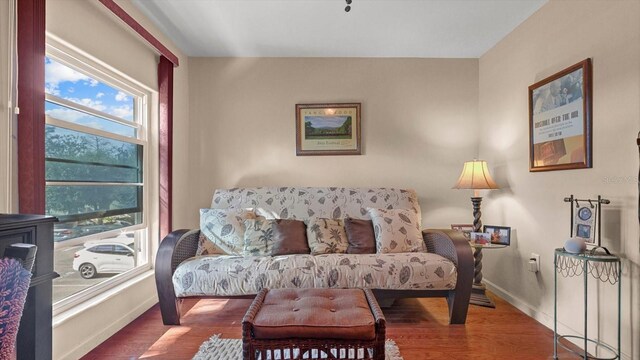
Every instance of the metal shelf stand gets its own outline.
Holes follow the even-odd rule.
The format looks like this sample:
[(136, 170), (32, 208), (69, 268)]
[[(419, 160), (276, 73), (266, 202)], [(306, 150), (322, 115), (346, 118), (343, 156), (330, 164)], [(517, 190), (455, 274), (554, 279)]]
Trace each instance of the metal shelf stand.
[[(570, 352), (584, 359), (607, 360), (620, 359), (621, 315), (621, 262), (619, 257), (610, 253), (604, 248), (597, 247), (592, 250), (577, 254), (568, 252), (561, 248), (555, 250), (554, 263), (555, 270), (554, 275), (554, 359), (558, 359), (558, 345)], [(618, 286), (618, 325), (617, 350), (595, 339), (588, 339), (588, 279), (589, 275), (602, 282)], [(557, 331), (558, 313), (557, 305), (558, 285), (558, 274), (564, 277), (575, 277), (582, 276), (584, 283), (584, 336), (564, 335), (559, 335)], [(597, 357), (588, 353), (588, 343), (595, 344), (597, 348), (605, 349), (612, 353), (611, 357)], [(559, 341), (563, 339), (578, 339), (583, 341), (583, 352), (578, 352)], [(599, 248), (604, 251), (597, 251)]]

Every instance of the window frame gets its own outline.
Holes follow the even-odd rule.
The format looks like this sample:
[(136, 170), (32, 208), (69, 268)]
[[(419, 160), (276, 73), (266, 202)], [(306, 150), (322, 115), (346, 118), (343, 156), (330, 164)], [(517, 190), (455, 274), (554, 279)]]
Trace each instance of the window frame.
[[(57, 37), (47, 32), (46, 37), (46, 56), (60, 63), (117, 89), (121, 89), (134, 97), (134, 109), (133, 120), (130, 124), (125, 120), (114, 121), (116, 117), (82, 105), (62, 99), (54, 95), (46, 94), (45, 100), (71, 108), (92, 115), (102, 117), (115, 122), (136, 128), (136, 137), (129, 137), (54, 118), (45, 115), (45, 124), (117, 140), (142, 145), (142, 196), (141, 209), (142, 223), (117, 229), (80, 237), (65, 241), (65, 245), (73, 246), (96, 240), (117, 236), (124, 232), (134, 232), (133, 242), (135, 247), (134, 251), (139, 252), (144, 264), (140, 265), (140, 260), (136, 259), (134, 268), (91, 286), (54, 303), (53, 312), (54, 317), (152, 269), (153, 265), (152, 252), (157, 241), (156, 229), (158, 220), (157, 207), (151, 202), (157, 193), (157, 176), (151, 169), (157, 170), (157, 160), (153, 158), (157, 153), (157, 126), (152, 126), (156, 121), (157, 113), (152, 106), (157, 106), (157, 92), (149, 87)], [(73, 182), (54, 182), (46, 182), (46, 185), (73, 185)], [(122, 184), (107, 182), (96, 182), (95, 185)]]

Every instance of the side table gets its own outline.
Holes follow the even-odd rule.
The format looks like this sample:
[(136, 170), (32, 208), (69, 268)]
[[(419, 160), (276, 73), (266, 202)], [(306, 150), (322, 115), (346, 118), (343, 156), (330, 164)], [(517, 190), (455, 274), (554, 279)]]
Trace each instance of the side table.
[[(610, 360), (620, 359), (621, 311), (621, 262), (619, 257), (610, 253), (605, 249), (606, 253), (591, 251), (577, 254), (567, 252), (563, 248), (555, 249), (554, 266), (554, 359), (558, 359), (558, 345), (583, 359)], [(588, 339), (588, 281), (589, 275), (593, 276), (596, 280), (613, 285), (617, 284), (618, 292), (617, 312), (618, 318), (617, 328), (618, 332), (616, 349), (595, 339)], [(557, 331), (558, 313), (557, 301), (558, 293), (558, 274), (564, 277), (583, 277), (584, 291), (583, 295), (584, 305), (584, 336), (568, 335), (559, 335)], [(562, 344), (560, 339), (577, 339), (583, 342), (583, 352), (581, 353)], [(594, 344), (597, 349), (605, 349), (612, 354), (608, 357), (601, 357), (590, 355), (587, 348), (589, 343)], [(598, 247), (595, 249), (604, 249)]]
[(483, 277), (482, 272), (482, 260), (483, 256), (482, 251), (484, 249), (501, 249), (506, 247), (506, 245), (488, 244), (484, 245), (469, 243), (474, 250), (473, 257), (474, 255), (474, 279), (470, 301), (471, 304), (485, 307), (496, 308), (495, 304), (486, 294), (486, 286), (482, 281)]

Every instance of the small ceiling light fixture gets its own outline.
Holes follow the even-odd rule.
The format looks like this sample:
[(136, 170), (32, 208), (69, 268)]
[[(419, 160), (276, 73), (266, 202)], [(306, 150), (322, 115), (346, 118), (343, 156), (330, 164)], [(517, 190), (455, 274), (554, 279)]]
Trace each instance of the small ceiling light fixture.
[(346, 3), (347, 5), (344, 10), (346, 11), (344, 12), (349, 12), (351, 10), (351, 6), (350, 5), (352, 2), (352, 0), (346, 0)]

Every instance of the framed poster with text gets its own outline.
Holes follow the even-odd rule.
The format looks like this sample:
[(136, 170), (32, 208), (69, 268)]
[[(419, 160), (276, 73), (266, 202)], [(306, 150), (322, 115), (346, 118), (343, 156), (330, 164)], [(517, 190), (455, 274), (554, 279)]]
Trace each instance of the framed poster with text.
[(592, 75), (591, 60), (587, 59), (534, 84), (529, 87), (530, 172), (587, 168), (592, 168)]
[(361, 103), (342, 103), (340, 104), (296, 104), (296, 155), (361, 155), (360, 118)]

